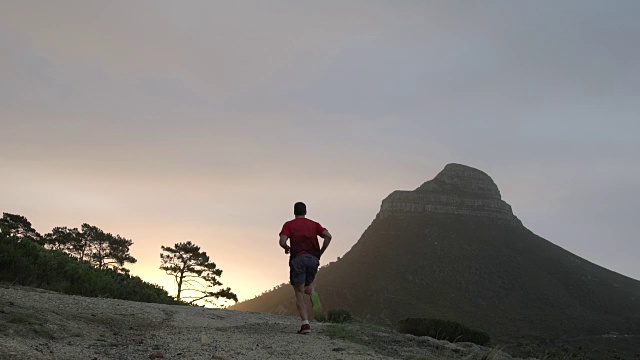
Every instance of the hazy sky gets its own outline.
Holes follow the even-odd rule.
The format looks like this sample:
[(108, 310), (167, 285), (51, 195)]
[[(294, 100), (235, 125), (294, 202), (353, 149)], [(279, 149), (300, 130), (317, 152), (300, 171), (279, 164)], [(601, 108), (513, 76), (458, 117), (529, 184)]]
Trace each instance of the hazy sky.
[(190, 240), (201, 246), (224, 271), (221, 281), (245, 300), (288, 279), (287, 257), (276, 244), (282, 223), (291, 218), (294, 201), (306, 201), (310, 217), (324, 224), (335, 236), (323, 265), (348, 251), (377, 214), (381, 200), (395, 189), (413, 189), (436, 175), (447, 163), (456, 162), (479, 168), (491, 175), (517, 216), (535, 233), (593, 262), (640, 280), (638, 209), (640, 201), (640, 1), (221, 1), (0, 1), (0, 211), (25, 215), (42, 234), (57, 226), (79, 227), (83, 221), (134, 240), (132, 273), (172, 290), (172, 279), (158, 269), (160, 246)]

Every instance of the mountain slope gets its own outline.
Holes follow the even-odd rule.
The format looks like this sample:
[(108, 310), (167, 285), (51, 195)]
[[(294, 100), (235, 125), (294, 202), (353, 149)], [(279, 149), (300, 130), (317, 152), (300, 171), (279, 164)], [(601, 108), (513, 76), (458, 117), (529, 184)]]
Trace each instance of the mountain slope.
[[(610, 332), (640, 334), (640, 282), (600, 267), (565, 250), (536, 235), (524, 227), (501, 197), (498, 188), (488, 175), (479, 170), (456, 164), (450, 164), (433, 179), (413, 191), (395, 191), (385, 199), (376, 218), (349, 252), (338, 261), (322, 269), (318, 275), (316, 285), (326, 308), (339, 307), (349, 308), (357, 316), (388, 325), (407, 317), (435, 317), (453, 320), (487, 331), (494, 338), (505, 341), (528, 337), (553, 338), (567, 338), (602, 335)], [(295, 314), (292, 290), (287, 286), (234, 306), (235, 309)]]

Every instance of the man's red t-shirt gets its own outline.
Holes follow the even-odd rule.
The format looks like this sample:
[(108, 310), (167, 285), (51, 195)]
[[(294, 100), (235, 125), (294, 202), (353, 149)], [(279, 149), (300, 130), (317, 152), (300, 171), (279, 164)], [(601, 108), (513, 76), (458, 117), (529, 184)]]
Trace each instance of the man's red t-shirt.
[(306, 218), (296, 218), (289, 221), (284, 224), (280, 235), (284, 235), (291, 239), (291, 248), (290, 253), (292, 258), (304, 254), (310, 254), (320, 258), (320, 247), (317, 236), (321, 235), (326, 229), (316, 222)]

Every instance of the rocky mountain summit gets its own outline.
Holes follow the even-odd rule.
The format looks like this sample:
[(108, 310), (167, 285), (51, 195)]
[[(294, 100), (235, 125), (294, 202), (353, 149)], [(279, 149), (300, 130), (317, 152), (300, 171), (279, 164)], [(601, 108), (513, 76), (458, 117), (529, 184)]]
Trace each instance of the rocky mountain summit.
[(510, 205), (501, 199), (501, 194), (496, 184), (486, 173), (471, 167), (459, 164), (449, 164), (432, 180), (426, 182), (413, 191), (395, 191), (382, 201), (380, 216), (401, 216), (418, 213), (427, 214), (450, 214), (501, 219), (505, 222), (515, 225), (521, 225), (520, 221), (513, 213)]

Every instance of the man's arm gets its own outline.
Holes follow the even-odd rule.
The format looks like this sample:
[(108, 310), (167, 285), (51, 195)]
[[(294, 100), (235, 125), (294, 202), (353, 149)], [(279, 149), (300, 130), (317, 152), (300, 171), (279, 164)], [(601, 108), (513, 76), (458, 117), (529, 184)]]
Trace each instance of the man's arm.
[(288, 254), (290, 250), (290, 248), (287, 244), (288, 237), (285, 235), (280, 235), (279, 244), (285, 251), (285, 254)]
[(322, 247), (320, 251), (320, 255), (322, 255), (325, 251), (329, 245), (332, 239), (332, 237), (328, 230), (325, 229), (321, 234), (320, 236), (324, 239)]

